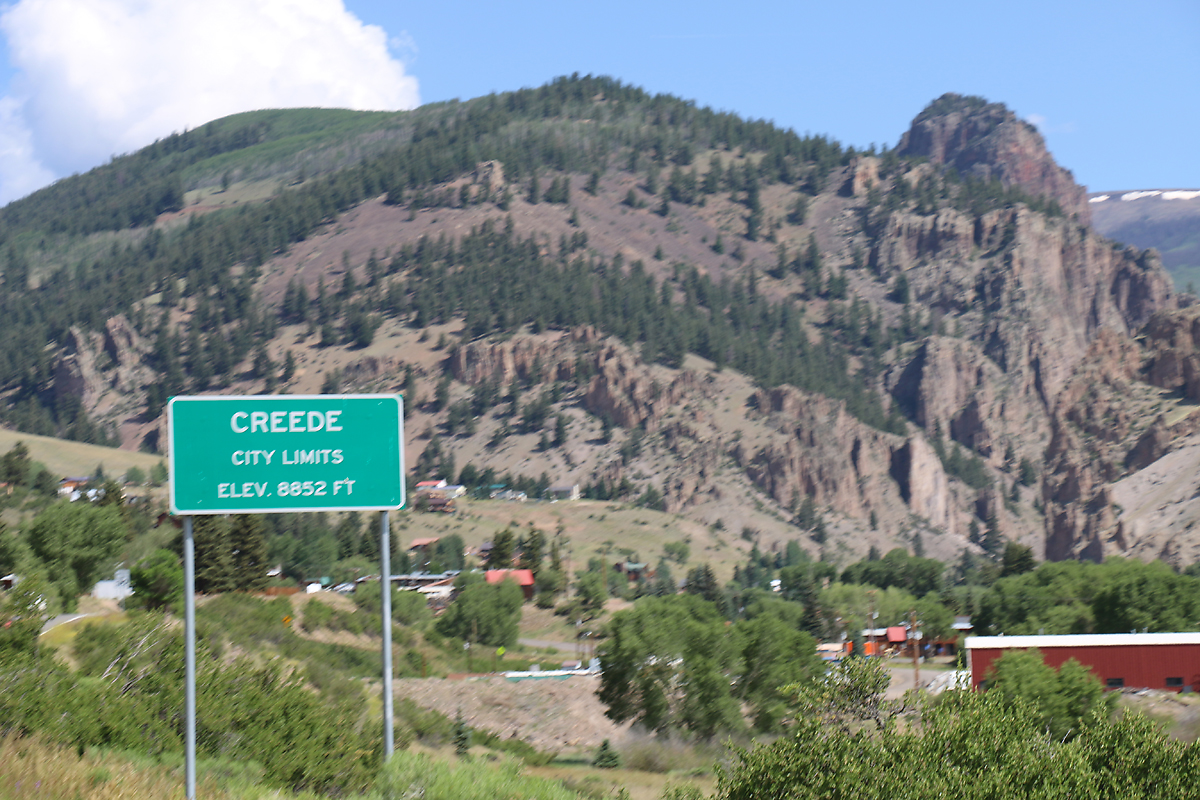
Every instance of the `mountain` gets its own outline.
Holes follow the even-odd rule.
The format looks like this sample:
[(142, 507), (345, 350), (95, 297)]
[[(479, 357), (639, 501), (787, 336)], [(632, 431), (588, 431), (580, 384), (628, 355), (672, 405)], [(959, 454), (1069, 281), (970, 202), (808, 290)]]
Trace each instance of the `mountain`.
[[(1179, 289), (1200, 285), (1200, 190), (1162, 189), (1100, 192), (1088, 194), (1095, 228), (1109, 238), (1143, 248), (1156, 248)], [(1194, 288), (1188, 292), (1195, 295)]]
[(843, 563), (894, 545), (947, 560), (997, 553), (1010, 538), (1057, 559), (1149, 551), (1145, 542), (1171, 536), (1176, 561), (1200, 555), (1200, 539), (1169, 521), (1124, 526), (1113, 493), (1183, 443), (1198, 361), (1168, 276), (1155, 253), (1114, 243), (1089, 226), (1095, 205), (1048, 153), (1039, 134), (998, 103), (947, 94), (919, 113), (895, 150), (866, 152), (599, 78), (571, 76), (545, 86), (391, 114), (309, 110), (258, 112), (218, 120), (43, 190), (0, 211), (0, 249), (6, 264), (0, 299), (0, 373), (8, 425), (151, 450), (162, 446), (162, 403), (177, 392), (406, 391), (406, 449), (414, 473), (541, 492), (548, 484), (579, 483), (589, 496), (657, 507), (732, 534), (728, 546), (777, 551), (796, 538), (811, 552)]

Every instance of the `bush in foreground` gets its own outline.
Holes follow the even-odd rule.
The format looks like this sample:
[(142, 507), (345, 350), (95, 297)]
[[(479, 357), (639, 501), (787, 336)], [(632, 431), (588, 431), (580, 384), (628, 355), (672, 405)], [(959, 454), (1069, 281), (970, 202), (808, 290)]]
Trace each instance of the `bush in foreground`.
[(858, 800), (921, 800), (944, 797), (1013, 800), (1084, 797), (1094, 800), (1181, 800), (1195, 796), (1195, 787), (1200, 784), (1200, 745), (1175, 742), (1142, 716), (1128, 716), (1114, 722), (1099, 721), (1066, 743), (1048, 733), (1039, 710), (1018, 699), (1005, 698), (999, 693), (953, 692), (925, 710), (917, 722), (907, 726), (887, 726), (873, 733), (825, 725), (810, 717), (798, 720), (788, 735), (771, 744), (740, 752), (733, 766), (720, 774), (716, 800), (759, 800), (854, 797)]

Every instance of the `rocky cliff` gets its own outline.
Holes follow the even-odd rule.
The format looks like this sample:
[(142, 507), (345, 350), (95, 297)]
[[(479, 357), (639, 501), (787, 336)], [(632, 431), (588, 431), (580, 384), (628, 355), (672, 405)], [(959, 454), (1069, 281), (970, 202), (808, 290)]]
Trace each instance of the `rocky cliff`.
[(1118, 248), (1077, 224), (1020, 209), (993, 211), (976, 218), (947, 208), (934, 215), (894, 214), (871, 254), (883, 274), (904, 274), (917, 300), (954, 318), (959, 338), (929, 337), (890, 379), (893, 395), (927, 431), (939, 430), (996, 463), (1013, 447), (1022, 455), (1039, 456), (1049, 437), (1050, 419), (1058, 399), (1098, 336), (1105, 331), (1129, 340), (1159, 311), (1173, 305), (1169, 278), (1153, 254)]
[(1030, 194), (1054, 199), (1068, 215), (1087, 225), (1091, 215), (1085, 188), (1076, 184), (1071, 173), (1057, 164), (1046, 149), (1044, 139), (1032, 125), (1017, 118), (1015, 114), (1000, 103), (988, 103), (979, 97), (966, 97), (950, 93), (942, 96), (918, 115), (900, 141), (898, 151), (902, 155), (928, 157), (933, 163), (953, 166), (961, 173), (986, 180), (997, 179), (1006, 185), (1019, 186)]

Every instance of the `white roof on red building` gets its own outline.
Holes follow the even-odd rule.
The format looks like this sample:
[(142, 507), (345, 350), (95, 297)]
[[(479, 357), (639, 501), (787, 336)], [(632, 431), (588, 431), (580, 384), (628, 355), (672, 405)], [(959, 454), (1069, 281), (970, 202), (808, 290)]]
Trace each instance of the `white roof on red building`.
[(969, 649), (1013, 649), (1073, 647), (1156, 645), (1200, 644), (1200, 632), (1168, 632), (1160, 633), (1045, 635), (991, 636), (966, 637), (965, 646)]

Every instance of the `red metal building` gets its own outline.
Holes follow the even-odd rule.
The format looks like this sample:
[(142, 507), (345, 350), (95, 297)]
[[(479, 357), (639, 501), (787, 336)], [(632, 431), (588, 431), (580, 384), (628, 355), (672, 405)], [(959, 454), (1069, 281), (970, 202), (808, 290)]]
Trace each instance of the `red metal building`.
[(1056, 669), (1071, 658), (1092, 670), (1109, 689), (1141, 688), (1200, 691), (1200, 632), (1192, 633), (1104, 634), (970, 637), (965, 640), (972, 686), (978, 688), (986, 679), (994, 661), (1007, 651), (1036, 649), (1041, 652), (1044, 662)]

